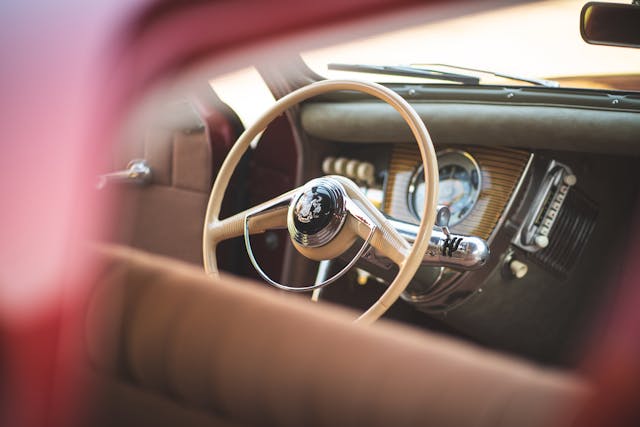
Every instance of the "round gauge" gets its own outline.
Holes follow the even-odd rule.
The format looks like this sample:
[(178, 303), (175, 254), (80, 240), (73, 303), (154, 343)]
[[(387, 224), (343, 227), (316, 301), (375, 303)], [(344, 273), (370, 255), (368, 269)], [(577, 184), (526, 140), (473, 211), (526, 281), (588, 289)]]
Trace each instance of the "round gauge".
[[(453, 226), (459, 223), (470, 213), (478, 199), (481, 186), (481, 176), (478, 164), (472, 156), (466, 152), (455, 150), (449, 150), (438, 153), (439, 177), (439, 185), (438, 204), (449, 207), (451, 214), (449, 225)], [(408, 195), (408, 202), (410, 211), (417, 219), (421, 219), (423, 210), (425, 185), (424, 180), (424, 171), (420, 165), (414, 173), (411, 179)]]

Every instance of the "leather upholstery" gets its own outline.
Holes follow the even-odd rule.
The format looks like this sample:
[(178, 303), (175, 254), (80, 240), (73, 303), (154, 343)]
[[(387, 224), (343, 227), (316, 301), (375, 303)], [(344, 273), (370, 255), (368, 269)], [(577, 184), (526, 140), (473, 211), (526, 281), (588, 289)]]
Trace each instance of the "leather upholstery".
[(179, 425), (378, 426), (532, 426), (567, 425), (591, 389), (575, 377), (505, 357), (448, 338), (382, 321), (366, 328), (352, 323), (357, 314), (340, 308), (313, 304), (300, 297), (277, 293), (247, 281), (224, 275), (217, 281), (207, 278), (200, 270), (172, 260), (119, 247), (100, 248), (102, 269), (87, 306), (86, 323), (86, 346), (98, 399), (89, 425)]
[[(171, 257), (202, 266), (202, 226), (214, 175), (240, 130), (233, 127), (235, 117), (229, 109), (207, 85), (199, 91), (196, 101), (166, 102), (134, 121), (114, 150), (113, 170), (123, 169), (131, 159), (144, 158), (152, 170), (151, 182), (146, 186), (124, 185), (111, 185), (117, 196), (118, 221), (114, 226), (113, 241)], [(233, 203), (235, 195), (231, 186), (226, 202)], [(221, 264), (229, 268), (230, 253)]]
[(188, 102), (167, 103), (159, 112), (154, 111), (146, 121), (140, 120), (142, 124), (133, 128), (114, 150), (114, 169), (122, 169), (131, 159), (144, 158), (152, 170), (151, 182), (146, 186), (126, 185), (113, 185), (111, 190), (116, 192), (118, 213), (113, 236), (114, 241), (155, 253), (172, 257), (198, 265), (202, 265), (201, 242), (203, 220), (212, 182), (212, 158), (211, 145), (205, 125)]

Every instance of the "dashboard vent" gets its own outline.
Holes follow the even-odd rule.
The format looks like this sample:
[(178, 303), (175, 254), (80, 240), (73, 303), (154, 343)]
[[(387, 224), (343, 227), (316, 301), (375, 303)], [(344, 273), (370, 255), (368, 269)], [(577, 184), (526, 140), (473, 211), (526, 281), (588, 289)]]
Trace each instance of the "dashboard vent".
[(598, 212), (597, 205), (592, 201), (577, 188), (572, 188), (569, 192), (552, 228), (549, 246), (530, 255), (534, 261), (561, 278), (565, 278), (570, 272), (586, 244), (594, 228)]

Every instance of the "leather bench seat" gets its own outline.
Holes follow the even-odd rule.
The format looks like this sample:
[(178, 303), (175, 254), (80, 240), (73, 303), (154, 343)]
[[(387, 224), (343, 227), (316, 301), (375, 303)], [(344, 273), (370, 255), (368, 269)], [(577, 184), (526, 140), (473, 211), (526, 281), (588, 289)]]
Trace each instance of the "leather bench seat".
[(312, 303), (225, 274), (219, 279), (207, 278), (199, 268), (125, 247), (100, 247), (100, 272), (86, 311), (86, 345), (95, 399), (88, 425), (392, 426), (540, 426), (569, 425), (591, 390), (580, 378), (500, 355), (453, 339), (385, 321), (366, 327), (351, 323), (357, 314), (342, 308)]

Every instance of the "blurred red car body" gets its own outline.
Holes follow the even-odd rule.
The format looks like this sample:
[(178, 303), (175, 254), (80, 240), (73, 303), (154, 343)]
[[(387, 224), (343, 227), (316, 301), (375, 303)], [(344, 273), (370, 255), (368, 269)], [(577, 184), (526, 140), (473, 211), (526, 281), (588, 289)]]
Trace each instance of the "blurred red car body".
[[(249, 58), (242, 52), (253, 52), (306, 33), (355, 21), (367, 21), (389, 13), (409, 17), (413, 8), (425, 7), (425, 2), (371, 0), (314, 2), (272, 1), (196, 1), (173, 1), (103, 2), (51, 2), (47, 4), (12, 3), (1, 6), (2, 107), (3, 139), (0, 160), (0, 229), (0, 374), (3, 378), (0, 393), (0, 424), (10, 426), (64, 426), (80, 415), (91, 397), (73, 375), (73, 362), (78, 356), (72, 342), (78, 328), (77, 315), (93, 271), (85, 249), (86, 242), (109, 232), (110, 208), (96, 196), (92, 179), (123, 117), (140, 95), (162, 81), (204, 59), (224, 62), (217, 72), (249, 64)], [(631, 249), (621, 296), (612, 304), (616, 308), (597, 334), (592, 354), (584, 366), (602, 387), (602, 393), (583, 420), (585, 425), (612, 425), (638, 416), (637, 402), (640, 395), (640, 315), (636, 308), (640, 300), (640, 238)], [(640, 225), (637, 220), (634, 235), (640, 237)]]

